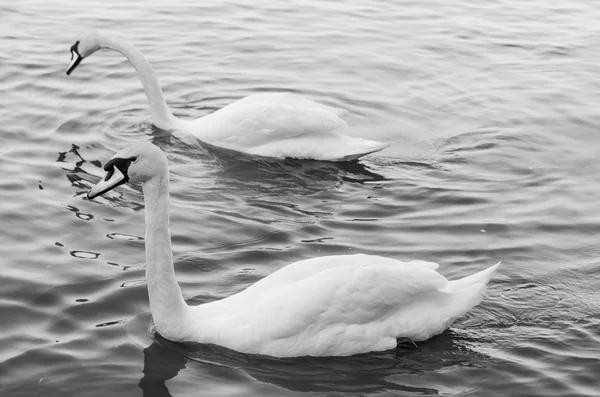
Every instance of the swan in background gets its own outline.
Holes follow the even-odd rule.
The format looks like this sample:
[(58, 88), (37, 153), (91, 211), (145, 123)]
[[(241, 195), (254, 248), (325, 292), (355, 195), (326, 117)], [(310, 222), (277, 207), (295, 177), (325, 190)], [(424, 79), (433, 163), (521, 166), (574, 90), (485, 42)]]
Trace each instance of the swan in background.
[(71, 48), (72, 57), (66, 73), (70, 75), (83, 59), (103, 48), (115, 50), (124, 55), (138, 72), (147, 96), (154, 124), (159, 128), (168, 130), (173, 129), (185, 130), (204, 142), (220, 147), (256, 155), (280, 158), (290, 157), (294, 158), (333, 161), (351, 161), (386, 148), (387, 144), (365, 139), (346, 136), (341, 132), (349, 126), (340, 116), (346, 111), (317, 103), (301, 96), (289, 93), (265, 93), (253, 94), (226, 106), (206, 116), (193, 120), (181, 120), (174, 116), (168, 108), (160, 85), (150, 64), (139, 50), (126, 41), (112, 34), (94, 31), (81, 34)]
[(423, 341), (446, 330), (455, 320), (480, 302), (486, 286), (499, 264), (458, 280), (449, 281), (436, 271), (438, 264), (422, 261), (405, 262), (374, 255), (346, 255), (326, 256), (299, 261), (282, 268), (238, 293), (224, 299), (196, 306), (188, 306), (184, 300), (174, 272), (169, 226), (169, 180), (167, 159), (158, 147), (146, 142), (128, 146), (117, 153), (103, 166), (107, 173), (87, 194), (92, 199), (128, 181), (141, 183), (145, 202), (145, 225), (146, 274), (150, 308), (157, 331), (169, 340), (217, 344), (242, 352), (284, 357), (303, 356), (343, 356), (395, 348), (399, 339)]

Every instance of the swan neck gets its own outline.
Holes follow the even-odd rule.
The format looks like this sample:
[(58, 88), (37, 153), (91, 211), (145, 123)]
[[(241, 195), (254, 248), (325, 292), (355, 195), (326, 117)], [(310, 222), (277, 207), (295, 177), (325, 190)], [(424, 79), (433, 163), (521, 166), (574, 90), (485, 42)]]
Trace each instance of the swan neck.
[(176, 340), (178, 333), (177, 329), (183, 324), (187, 307), (176, 279), (174, 269), (171, 246), (171, 240), (169, 226), (169, 188), (168, 173), (159, 177), (154, 178), (143, 184), (143, 189), (146, 208), (145, 216), (146, 228), (145, 244), (146, 250), (146, 277), (148, 288), (150, 307), (157, 330), (166, 338)]
[(164, 129), (173, 129), (177, 124), (177, 120), (168, 109), (160, 84), (152, 67), (142, 53), (130, 43), (117, 37), (106, 35), (101, 38), (101, 47), (114, 50), (125, 56), (136, 70), (142, 82), (149, 104), (154, 124), (158, 127)]

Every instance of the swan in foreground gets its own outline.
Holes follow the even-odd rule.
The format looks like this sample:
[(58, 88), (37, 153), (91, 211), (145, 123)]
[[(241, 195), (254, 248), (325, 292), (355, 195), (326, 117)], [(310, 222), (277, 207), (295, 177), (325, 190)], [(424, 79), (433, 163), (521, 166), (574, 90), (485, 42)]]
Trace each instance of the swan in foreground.
[(159, 148), (147, 142), (128, 146), (116, 154), (103, 166), (107, 173), (87, 194), (92, 199), (128, 181), (141, 183), (145, 202), (145, 225), (146, 274), (150, 307), (157, 331), (169, 340), (217, 344), (242, 352), (284, 357), (301, 356), (343, 356), (395, 348), (398, 340), (423, 341), (446, 330), (454, 321), (480, 302), (489, 280), (499, 264), (459, 280), (449, 281), (436, 271), (438, 264), (422, 261), (405, 262), (374, 255), (342, 255), (318, 257), (293, 263), (275, 272), (238, 293), (221, 300), (189, 307), (184, 300), (174, 272), (169, 226), (169, 180), (167, 158)]
[(204, 142), (220, 147), (256, 155), (280, 158), (290, 157), (294, 158), (333, 161), (351, 161), (386, 148), (387, 144), (361, 138), (350, 137), (342, 133), (349, 125), (340, 117), (345, 111), (320, 104), (298, 95), (287, 93), (267, 93), (253, 94), (226, 106), (206, 116), (193, 120), (182, 120), (175, 117), (167, 107), (161, 87), (151, 66), (140, 51), (125, 40), (111, 34), (93, 31), (81, 34), (71, 48), (72, 57), (66, 73), (70, 75), (83, 59), (103, 48), (115, 50), (124, 55), (137, 71), (142, 81), (148, 100), (154, 124), (159, 128), (168, 130), (175, 129), (185, 130)]

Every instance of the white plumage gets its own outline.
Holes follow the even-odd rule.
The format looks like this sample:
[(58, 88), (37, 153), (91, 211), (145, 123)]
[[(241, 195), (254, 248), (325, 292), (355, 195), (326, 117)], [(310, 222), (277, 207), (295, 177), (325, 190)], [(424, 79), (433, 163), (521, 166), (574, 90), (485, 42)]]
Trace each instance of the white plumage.
[(281, 357), (298, 356), (341, 356), (395, 348), (397, 338), (408, 338), (414, 341), (422, 341), (442, 332), (456, 319), (480, 302), (488, 282), (499, 264), (459, 280), (449, 281), (437, 272), (438, 264), (422, 261), (405, 262), (374, 255), (351, 255), (327, 256), (295, 262), (277, 271), (236, 294), (221, 300), (193, 307), (184, 302), (174, 274), (170, 241), (168, 208), (169, 204), (167, 159), (159, 148), (148, 143), (131, 145), (117, 153), (105, 168), (110, 173), (87, 194), (91, 199), (126, 181), (141, 182), (146, 206), (146, 272), (151, 310), (157, 330), (170, 340), (218, 344), (241, 352), (264, 354)]
[(101, 48), (108, 48), (119, 52), (127, 58), (137, 71), (142, 81), (148, 100), (154, 123), (157, 127), (165, 129), (182, 129), (192, 134), (202, 141), (212, 145), (256, 155), (282, 158), (287, 157), (334, 161), (349, 161), (383, 149), (389, 145), (367, 139), (351, 137), (344, 134), (344, 130), (348, 127), (347, 123), (340, 117), (345, 111), (324, 105), (295, 94), (287, 93), (264, 93), (251, 95), (224, 107), (209, 115), (193, 120), (182, 120), (175, 117), (167, 107), (162, 90), (151, 66), (140, 51), (127, 42), (113, 35), (94, 31), (81, 34), (72, 47), (72, 60), (66, 74), (70, 74), (82, 60)]
[[(385, 257), (359, 254), (315, 258), (293, 263), (252, 285), (242, 292), (222, 300), (191, 308), (188, 326), (179, 329), (190, 334), (182, 339), (219, 344), (239, 351), (277, 356), (325, 356), (348, 355), (395, 348), (397, 338), (407, 338), (417, 342), (425, 340), (446, 330), (452, 322), (481, 301), (487, 283), (498, 264), (478, 274), (464, 285), (447, 280), (430, 266), (423, 266), (422, 262), (403, 262)], [(206, 318), (217, 318), (215, 322), (206, 323)]]

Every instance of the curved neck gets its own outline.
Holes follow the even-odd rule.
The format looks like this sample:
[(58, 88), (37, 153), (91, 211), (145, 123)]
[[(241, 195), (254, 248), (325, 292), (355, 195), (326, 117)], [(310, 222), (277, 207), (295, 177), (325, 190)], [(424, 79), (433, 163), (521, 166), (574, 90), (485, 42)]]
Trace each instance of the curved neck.
[(145, 215), (146, 231), (145, 241), (146, 257), (146, 277), (148, 288), (150, 307), (157, 330), (165, 337), (177, 340), (178, 328), (184, 325), (185, 314), (188, 307), (183, 298), (175, 276), (173, 263), (169, 225), (169, 188), (168, 173), (158, 176), (143, 184), (143, 190), (146, 209)]
[(114, 50), (125, 56), (136, 70), (142, 82), (149, 104), (154, 124), (159, 128), (168, 129), (176, 128), (177, 120), (168, 109), (163, 93), (157, 78), (150, 64), (141, 52), (132, 45), (126, 41), (114, 36), (105, 34), (100, 37), (100, 47)]

